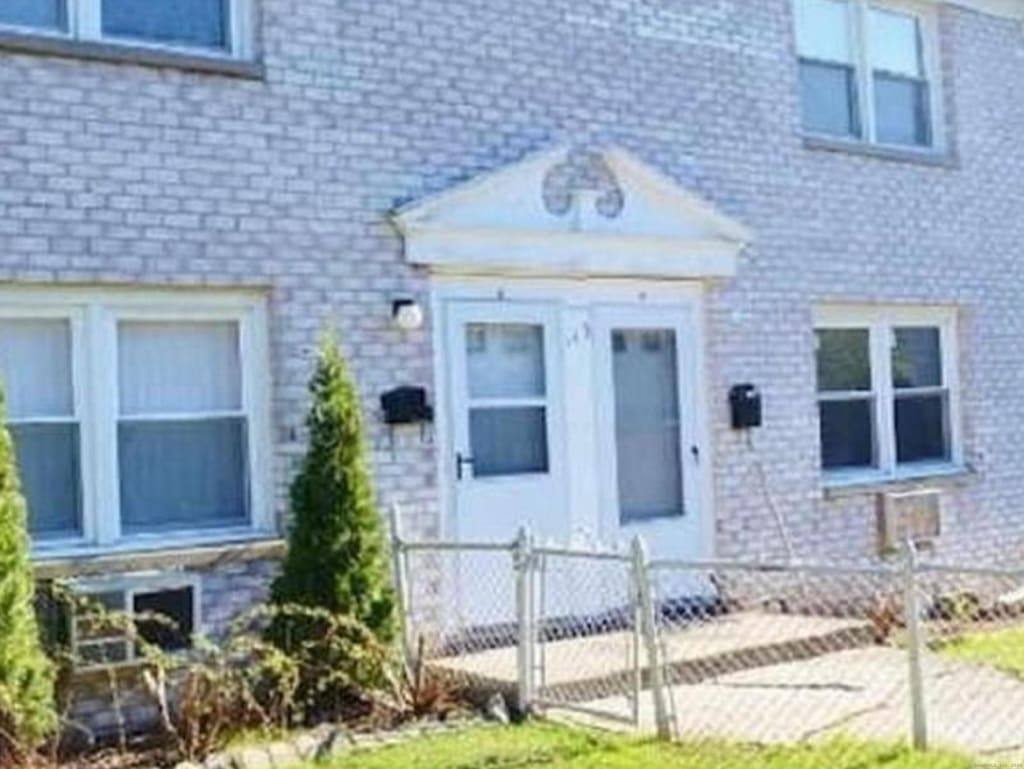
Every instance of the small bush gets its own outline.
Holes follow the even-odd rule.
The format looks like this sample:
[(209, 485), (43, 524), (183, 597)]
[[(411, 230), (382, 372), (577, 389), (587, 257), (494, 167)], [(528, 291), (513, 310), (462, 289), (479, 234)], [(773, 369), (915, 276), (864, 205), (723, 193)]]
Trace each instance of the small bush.
[[(365, 459), (358, 392), (332, 337), (323, 338), (310, 390), (313, 401), (307, 419), (310, 445), (291, 490), (292, 525), (289, 532), (289, 545), (282, 572), (272, 588), (273, 601), (279, 605), (295, 604), (319, 608), (332, 614), (347, 615), (366, 627), (383, 643), (391, 642), (397, 634), (396, 603), (391, 583), (381, 516), (376, 506)], [(293, 642), (299, 626), (290, 627)]]
[[(123, 627), (139, 652), (143, 683), (158, 707), (159, 727), (176, 759), (200, 761), (241, 734), (272, 733), (325, 721), (350, 719), (355, 709), (365, 713), (396, 700), (389, 648), (379, 643), (368, 629), (350, 618), (303, 606), (262, 606), (240, 616), (222, 639), (194, 636), (191, 649), (185, 654), (170, 654), (145, 641), (137, 630), (144, 623), (173, 624), (160, 615), (136, 615), (131, 618), (111, 612), (101, 621)], [(270, 624), (299, 629), (296, 643), (283, 645), (265, 640)]]
[(30, 750), (39, 744), (56, 726), (54, 699), (54, 666), (43, 651), (39, 636), (34, 607), (34, 579), (30, 563), (26, 505), (21, 492), (12, 440), (6, 426), (3, 392), (0, 388), (0, 767), (26, 761)]
[[(380, 641), (372, 631), (354, 619), (312, 607), (268, 605), (258, 607), (238, 617), (221, 637), (193, 636), (188, 652), (168, 654), (144, 639), (140, 629), (157, 623), (175, 631), (173, 622), (158, 614), (129, 615), (108, 610), (87, 595), (77, 594), (58, 582), (40, 591), (42, 613), (53, 640), (52, 654), (62, 661), (62, 714), (69, 715), (75, 707), (74, 666), (67, 631), (72, 615), (87, 616), (91, 627), (126, 639), (136, 650), (139, 665), (126, 668), (110, 665), (97, 671), (109, 688), (109, 699), (124, 730), (118, 737), (121, 751), (140, 742), (129, 739), (123, 714), (116, 711), (129, 699), (127, 690), (140, 687), (152, 697), (160, 718), (149, 735), (137, 735), (150, 750), (161, 745), (167, 753), (160, 762), (201, 761), (240, 738), (276, 735), (293, 728), (334, 721), (385, 729), (412, 718), (443, 718), (465, 711), (459, 691), (446, 679), (433, 674), (423, 666), (422, 645), (419, 660), (411, 670), (402, 672), (391, 646)], [(64, 718), (64, 746), (76, 754), (96, 745), (83, 725)], [(268, 630), (273, 625), (282, 631), (282, 639), (268, 640)]]

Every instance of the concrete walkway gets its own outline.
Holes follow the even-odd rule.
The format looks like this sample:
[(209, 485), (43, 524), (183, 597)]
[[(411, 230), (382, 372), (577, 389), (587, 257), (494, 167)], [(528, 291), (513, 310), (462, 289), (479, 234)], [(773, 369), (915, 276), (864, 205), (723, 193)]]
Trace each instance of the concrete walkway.
[[(872, 640), (870, 627), (865, 622), (840, 619), (749, 612), (724, 616), (664, 633), (664, 648), (673, 682), (691, 682), (739, 669), (816, 656), (833, 651), (868, 645)], [(591, 685), (596, 693), (607, 689), (609, 680), (632, 674), (633, 633), (614, 632), (544, 643), (542, 652), (545, 669), (545, 688), (552, 692), (562, 687), (584, 692)], [(515, 685), (517, 678), (517, 655), (514, 646), (432, 661), (432, 665), (464, 678), (472, 678)]]
[[(875, 647), (839, 652), (811, 659), (727, 674), (713, 680), (672, 687), (679, 736), (684, 739), (717, 738), (766, 743), (824, 739), (841, 734), (868, 739), (907, 741), (910, 731), (910, 707), (908, 694), (906, 654), (898, 649)], [(929, 730), (933, 745), (955, 748), (1000, 764), (1024, 763), (1024, 682), (988, 667), (929, 654), (924, 664)], [(589, 708), (628, 717), (631, 707), (623, 696), (586, 703)], [(654, 724), (650, 695), (646, 692), (640, 708), (642, 728), (653, 732)]]

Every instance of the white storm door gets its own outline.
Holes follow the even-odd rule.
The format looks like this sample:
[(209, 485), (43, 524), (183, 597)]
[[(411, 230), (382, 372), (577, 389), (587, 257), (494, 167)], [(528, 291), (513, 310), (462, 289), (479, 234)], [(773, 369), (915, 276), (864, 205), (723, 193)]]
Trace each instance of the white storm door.
[(638, 533), (645, 539), (654, 558), (695, 558), (705, 555), (699, 499), (701, 452), (696, 413), (697, 376), (695, 339), (691, 309), (684, 306), (611, 306), (594, 308), (595, 375), (602, 528), (605, 537), (621, 546)]
[(563, 445), (562, 365), (558, 311), (553, 305), (509, 302), (454, 301), (448, 304), (446, 314), (452, 453), (447, 462), (454, 480), (455, 536), (459, 541), (512, 541), (521, 526), (528, 526), (538, 540), (565, 540), (568, 528)]

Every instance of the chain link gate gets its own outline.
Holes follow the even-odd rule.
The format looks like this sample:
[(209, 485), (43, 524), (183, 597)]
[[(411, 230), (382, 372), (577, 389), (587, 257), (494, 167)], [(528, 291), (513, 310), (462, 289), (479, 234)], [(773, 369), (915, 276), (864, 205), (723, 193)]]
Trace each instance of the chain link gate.
[(629, 556), (539, 547), (535, 552), (537, 606), (535, 672), (538, 684), (535, 701), (539, 707), (567, 711), (639, 727), (641, 697), (647, 665), (642, 643), (639, 599)]

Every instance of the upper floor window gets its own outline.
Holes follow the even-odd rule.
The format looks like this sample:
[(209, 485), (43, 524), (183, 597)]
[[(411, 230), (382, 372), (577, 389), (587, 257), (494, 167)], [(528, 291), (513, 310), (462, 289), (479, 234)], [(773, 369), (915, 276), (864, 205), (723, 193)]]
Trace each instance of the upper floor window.
[(204, 52), (237, 56), (245, 56), (244, 34), (247, 0), (3, 0), (0, 4), (0, 26), (29, 32), (50, 34), (83, 41), (128, 43), (175, 48), (196, 49)]
[(796, 28), (804, 128), (807, 132), (880, 144), (917, 148), (936, 147), (938, 92), (934, 76), (936, 58), (934, 20), (933, 14), (913, 4), (898, 2), (873, 3), (866, 0), (796, 0)]

